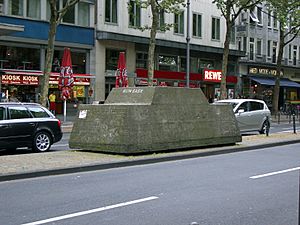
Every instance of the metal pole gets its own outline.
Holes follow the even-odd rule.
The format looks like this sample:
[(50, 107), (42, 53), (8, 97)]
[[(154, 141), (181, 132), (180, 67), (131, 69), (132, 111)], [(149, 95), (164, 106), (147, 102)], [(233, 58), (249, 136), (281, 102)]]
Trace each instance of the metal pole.
[(186, 85), (189, 89), (190, 77), (190, 0), (187, 0), (187, 34), (186, 39), (187, 43), (186, 56)]
[(66, 122), (66, 110), (67, 112), (66, 107), (66, 99), (64, 99), (64, 120), (62, 121)]
[(296, 125), (295, 118), (295, 114), (293, 114), (293, 126), (294, 134), (296, 134)]
[(298, 199), (298, 225), (300, 225), (300, 169), (299, 171), (299, 184)]

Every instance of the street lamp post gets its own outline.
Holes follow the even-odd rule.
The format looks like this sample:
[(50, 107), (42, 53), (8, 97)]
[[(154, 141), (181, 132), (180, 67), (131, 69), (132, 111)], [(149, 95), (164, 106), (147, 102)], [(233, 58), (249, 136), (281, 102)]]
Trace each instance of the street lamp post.
[(190, 79), (190, 0), (187, 0), (187, 32), (186, 39), (187, 43), (186, 56), (186, 86), (189, 87)]

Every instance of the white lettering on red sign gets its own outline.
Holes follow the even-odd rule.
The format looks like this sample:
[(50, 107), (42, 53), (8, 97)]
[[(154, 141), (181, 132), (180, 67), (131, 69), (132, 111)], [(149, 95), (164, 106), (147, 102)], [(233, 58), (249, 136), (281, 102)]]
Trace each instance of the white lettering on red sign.
[(204, 79), (205, 81), (220, 82), (222, 77), (222, 72), (218, 70), (204, 70)]

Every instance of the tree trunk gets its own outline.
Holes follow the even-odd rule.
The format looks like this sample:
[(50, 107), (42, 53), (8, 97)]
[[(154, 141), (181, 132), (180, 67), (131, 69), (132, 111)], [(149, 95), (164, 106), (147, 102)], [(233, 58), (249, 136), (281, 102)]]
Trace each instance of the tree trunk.
[(280, 85), (280, 77), (282, 65), (283, 52), (284, 46), (284, 31), (281, 29), (283, 29), (280, 24), (280, 35), (279, 50), (277, 60), (276, 72), (275, 79), (275, 83), (273, 92), (272, 107), (272, 112), (276, 115), (278, 112), (279, 101)]
[(226, 31), (226, 35), (224, 44), (224, 48), (222, 64), (222, 73), (220, 89), (220, 99), (222, 100), (227, 98), (227, 92), (226, 83), (227, 71), (229, 52), (230, 41), (231, 35), (232, 23), (228, 20), (226, 19), (227, 22), (226, 23), (227, 26)]
[(158, 9), (156, 4), (156, 0), (151, 0), (152, 19), (152, 24), (150, 33), (150, 37), (148, 53), (148, 66), (147, 64), (148, 70), (148, 84), (149, 86), (153, 86), (154, 72), (155, 51), (156, 39), (156, 35), (158, 27)]

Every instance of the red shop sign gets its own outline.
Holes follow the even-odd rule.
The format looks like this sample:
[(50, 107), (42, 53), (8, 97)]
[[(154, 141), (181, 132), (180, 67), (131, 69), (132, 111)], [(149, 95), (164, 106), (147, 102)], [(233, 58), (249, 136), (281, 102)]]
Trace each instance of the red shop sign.
[(38, 85), (39, 83), (39, 78), (38, 76), (26, 75), (19, 75), (9, 74), (5, 74), (3, 75), (2, 76), (1, 83), (4, 84), (11, 84), (28, 85)]
[(220, 70), (204, 70), (204, 76), (203, 80), (205, 81), (216, 82), (221, 82), (222, 75), (222, 71)]

